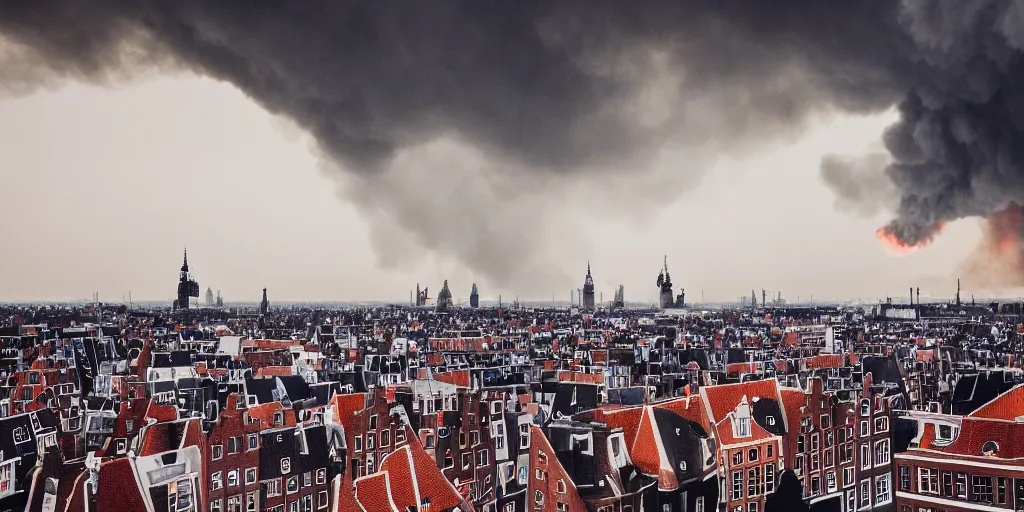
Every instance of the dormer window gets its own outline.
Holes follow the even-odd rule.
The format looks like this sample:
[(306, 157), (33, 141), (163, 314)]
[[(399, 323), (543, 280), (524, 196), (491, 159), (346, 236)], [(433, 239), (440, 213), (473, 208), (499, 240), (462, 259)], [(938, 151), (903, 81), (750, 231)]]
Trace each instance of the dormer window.
[(742, 417), (744, 418), (737, 417), (735, 422), (736, 430), (736, 437), (751, 437), (750, 421), (750, 417)]

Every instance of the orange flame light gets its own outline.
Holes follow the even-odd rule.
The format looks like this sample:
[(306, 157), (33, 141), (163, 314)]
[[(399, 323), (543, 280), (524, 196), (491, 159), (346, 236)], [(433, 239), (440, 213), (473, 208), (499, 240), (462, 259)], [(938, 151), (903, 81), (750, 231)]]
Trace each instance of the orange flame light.
[(876, 236), (882, 244), (890, 250), (895, 256), (904, 256), (912, 253), (924, 246), (928, 245), (933, 241), (934, 237), (941, 233), (945, 226), (945, 222), (940, 222), (934, 225), (928, 233), (915, 244), (909, 244), (898, 238), (894, 231), (895, 221), (876, 230)]

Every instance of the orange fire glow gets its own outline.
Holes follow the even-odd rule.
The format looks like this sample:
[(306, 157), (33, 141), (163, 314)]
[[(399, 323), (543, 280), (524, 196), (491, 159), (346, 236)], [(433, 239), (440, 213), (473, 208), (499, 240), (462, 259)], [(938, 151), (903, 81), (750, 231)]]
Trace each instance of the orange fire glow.
[(882, 244), (890, 250), (894, 255), (901, 256), (907, 255), (914, 252), (920, 248), (931, 243), (935, 237), (942, 231), (945, 226), (945, 222), (938, 222), (917, 244), (909, 244), (899, 239), (894, 232), (894, 223), (891, 223), (876, 230), (876, 236)]
[(965, 276), (971, 285), (991, 290), (1008, 289), (1024, 286), (1024, 242), (1022, 230), (1024, 226), (1024, 212), (1019, 204), (1011, 203), (1003, 210), (986, 217), (982, 226), (982, 239), (978, 247), (965, 262)]

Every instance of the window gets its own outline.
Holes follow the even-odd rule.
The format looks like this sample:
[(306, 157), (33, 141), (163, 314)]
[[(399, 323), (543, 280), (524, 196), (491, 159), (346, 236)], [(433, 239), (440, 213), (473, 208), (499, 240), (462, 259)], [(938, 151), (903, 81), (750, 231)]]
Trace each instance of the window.
[(953, 482), (953, 476), (952, 472), (948, 471), (942, 471), (942, 492), (945, 496), (949, 497), (953, 496), (954, 489)]
[(909, 466), (900, 465), (898, 468), (898, 480), (899, 490), (904, 491), (909, 491), (911, 484), (910, 470)]
[(771, 426), (775, 426), (776, 424), (776, 420), (774, 416), (768, 416), (767, 415), (766, 420), (767, 425)]
[(303, 486), (307, 487), (312, 485), (312, 472), (305, 472), (303, 475)]
[(254, 491), (246, 494), (246, 512), (255, 512), (257, 509), (257, 493)]
[(29, 436), (26, 431), (24, 427), (18, 427), (14, 429), (13, 434), (14, 442), (19, 444), (24, 443), (29, 441)]
[(281, 483), (280, 479), (267, 480), (264, 484), (265, 489), (267, 497), (276, 497), (282, 495), (282, 490)]
[(743, 452), (741, 451), (737, 451), (733, 453), (732, 461), (733, 465), (739, 465), (743, 463)]
[(816, 433), (811, 436), (811, 450), (816, 453), (819, 449), (820, 443), (819, 445), (820, 438), (818, 433)]
[(826, 486), (827, 492), (833, 492), (837, 489), (836, 476), (834, 471), (829, 471), (826, 475)]
[(959, 499), (967, 499), (967, 475), (964, 473), (956, 473), (956, 497)]
[(227, 474), (227, 485), (230, 487), (235, 487), (239, 485), (239, 469), (232, 469)]
[(544, 495), (540, 490), (536, 490), (535, 492), (534, 501), (536, 505), (536, 506), (541, 507), (544, 505)]
[(557, 483), (556, 489), (558, 494), (566, 494), (567, 491), (567, 487), (566, 483), (564, 479), (559, 479)]
[(875, 490), (876, 496), (875, 503), (879, 505), (886, 503), (891, 500), (891, 483), (890, 481), (891, 475), (887, 473), (876, 477), (875, 480)]
[(797, 441), (797, 451), (798, 453), (802, 453), (806, 451), (805, 440), (805, 436), (803, 435), (799, 435)]
[(860, 488), (860, 492), (861, 508), (866, 507), (870, 505), (870, 479), (865, 479), (861, 481)]
[(388, 447), (390, 444), (390, 430), (384, 430), (380, 432), (380, 447)]
[[(520, 438), (520, 449), (528, 449), (530, 446), (530, 424), (519, 424)], [(613, 445), (613, 450), (617, 445), (617, 439), (613, 439), (612, 443)]]
[(870, 400), (866, 398), (861, 400), (860, 409), (860, 415), (865, 416), (869, 415), (870, 411)]
[(972, 476), (972, 490), (971, 501), (982, 503), (993, 503), (993, 491), (992, 478), (988, 476)]
[(223, 458), (223, 445), (221, 444), (211, 445), (212, 460), (219, 460)]
[(890, 448), (888, 439), (885, 439), (875, 442), (875, 464), (876, 466), (888, 464), (890, 461)]
[(764, 490), (766, 495), (774, 492), (775, 468), (776, 470), (775, 463), (770, 463), (764, 466)]
[(743, 471), (734, 471), (732, 475), (732, 500), (739, 500), (743, 498)]
[(210, 478), (211, 490), (218, 490), (223, 488), (223, 475), (221, 471), (217, 471), (212, 474)]
[(474, 430), (470, 432), (470, 436), (471, 446), (475, 446), (479, 444), (480, 442), (480, 435), (479, 431), (475, 430)]
[(740, 418), (736, 418), (736, 437), (748, 437), (751, 435), (750, 422), (750, 417), (742, 417)]
[(250, 485), (256, 483), (257, 479), (257, 468), (251, 467), (246, 469), (245, 474), (245, 484)]
[(249, 434), (247, 437), (247, 450), (254, 450), (258, 448), (258, 438), (257, 434)]
[(292, 476), (287, 479), (286, 484), (286, 490), (287, 494), (292, 494), (298, 492), (298, 476)]
[(958, 435), (958, 429), (950, 425), (940, 424), (936, 428), (936, 441), (940, 443), (948, 444)]
[(938, 476), (936, 468), (918, 468), (918, 493), (938, 494)]
[(367, 475), (371, 474), (375, 472), (375, 453), (367, 453), (365, 460), (365, 470)]
[(369, 425), (368, 429), (373, 430), (377, 429), (378, 423), (378, 418), (376, 414), (375, 415), (371, 415), (369, 419)]
[(286, 474), (290, 473), (290, 457), (285, 457), (280, 460), (281, 473)]
[(489, 459), (489, 455), (488, 450), (482, 450), (477, 453), (477, 466), (484, 466), (488, 465)]
[(313, 498), (312, 494), (308, 494), (310, 495), (305, 495), (301, 497), (301, 509), (305, 512), (312, 512), (313, 508)]
[(700, 496), (696, 498), (695, 508), (695, 512), (705, 512), (704, 507), (704, 496)]
[(240, 453), (242, 445), (242, 441), (240, 436), (239, 436), (229, 438), (227, 443), (228, 449), (228, 453), (231, 454)]
[(770, 444), (766, 445), (766, 457), (770, 459), (773, 455), (773, 444)]
[(757, 448), (753, 448), (748, 451), (748, 461), (750, 462), (754, 462), (758, 460), (758, 450)]
[(868, 426), (868, 422), (866, 421), (861, 421), (860, 424), (860, 436), (865, 437), (869, 435)]
[(241, 512), (241, 496), (233, 496), (228, 498), (227, 503), (227, 512)]
[(827, 429), (831, 427), (831, 420), (830, 416), (826, 414), (822, 414), (819, 418), (819, 423), (822, 429)]
[(996, 502), (1002, 504), (1006, 504), (1006, 478), (1002, 477), (998, 477), (997, 479)]
[(322, 485), (326, 483), (326, 470), (323, 468), (321, 468), (316, 470), (316, 481), (317, 485)]
[(760, 467), (756, 467), (748, 470), (747, 491), (747, 497), (757, 496), (759, 494), (759, 489), (761, 484), (760, 471)]
[(843, 469), (843, 483), (844, 487), (848, 487), (854, 484), (855, 480), (854, 468), (848, 467)]
[(365, 438), (366, 446), (366, 450), (374, 450), (376, 447), (376, 435), (371, 433), (367, 434)]
[(354, 452), (361, 452), (363, 448), (362, 445), (362, 436), (357, 434), (354, 438)]
[(875, 432), (880, 433), (888, 431), (888, 418), (883, 416), (883, 417), (876, 418), (875, 423)]
[(756, 502), (751, 502), (747, 504), (747, 512), (757, 512), (758, 510), (758, 503)]
[(320, 491), (318, 494), (318, 509), (327, 508), (328, 504), (328, 495), (327, 491)]
[(443, 464), (442, 469), (446, 469), (445, 470), (454, 468), (454, 460), (450, 449), (445, 451), (445, 455), (443, 460)]
[(472, 460), (472, 456), (471, 452), (466, 452), (462, 453), (461, 457), (462, 467), (463, 470), (468, 469), (471, 467)]
[(223, 500), (219, 499), (210, 502), (210, 512), (222, 512)]
[(860, 456), (862, 469), (869, 469), (872, 462), (870, 452), (870, 446), (867, 444), (860, 444), (861, 452)]

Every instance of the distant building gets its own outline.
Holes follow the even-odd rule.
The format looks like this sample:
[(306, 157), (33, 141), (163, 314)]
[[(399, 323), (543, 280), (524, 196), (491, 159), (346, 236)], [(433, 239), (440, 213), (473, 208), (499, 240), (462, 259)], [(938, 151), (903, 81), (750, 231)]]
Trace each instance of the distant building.
[(425, 306), (427, 302), (428, 298), (428, 287), (424, 287), (421, 292), (418, 282), (417, 284), (416, 291), (416, 299), (415, 306)]
[(479, 308), (479, 297), (478, 288), (476, 284), (477, 283), (473, 283), (470, 296), (470, 306), (473, 308)]
[(215, 303), (214, 300), (214, 296), (211, 288), (208, 287), (208, 288), (205, 295), (205, 305), (208, 307), (213, 307)]
[(265, 315), (268, 313), (270, 305), (267, 295), (267, 289), (263, 287), (263, 295), (262, 300), (260, 306), (260, 314)]
[(436, 307), (437, 311), (447, 311), (452, 307), (453, 303), (452, 296), (448, 286), (447, 280), (445, 280), (442, 289), (439, 293), (436, 300)]
[(584, 310), (594, 311), (595, 307), (595, 286), (593, 280), (589, 262), (582, 293), (582, 306)]
[(180, 270), (179, 281), (177, 289), (177, 299), (172, 306), (176, 309), (188, 309), (190, 305), (190, 297), (199, 298), (199, 284), (190, 276), (187, 260), (187, 249), (185, 249), (183, 264)]
[(612, 309), (617, 310), (625, 308), (624, 297), (624, 286), (620, 285), (616, 292), (612, 305)]
[(670, 308), (674, 306), (673, 291), (673, 287), (670, 275), (667, 266), (667, 255), (664, 261), (664, 266), (657, 279), (657, 285), (660, 289), (660, 306), (664, 309)]
[(216, 300), (216, 307), (220, 308), (224, 306), (224, 304), (223, 299), (221, 295), (220, 290), (218, 290)]

